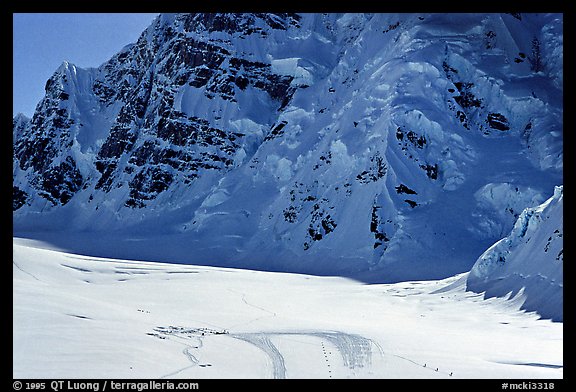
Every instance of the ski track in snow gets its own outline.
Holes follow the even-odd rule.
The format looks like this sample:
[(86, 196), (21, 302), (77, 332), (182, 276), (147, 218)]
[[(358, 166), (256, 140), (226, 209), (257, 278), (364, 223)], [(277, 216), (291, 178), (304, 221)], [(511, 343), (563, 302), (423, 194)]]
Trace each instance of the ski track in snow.
[(230, 327), (230, 329), (235, 328), (249, 324), (263, 319), (269, 317), (276, 317), (277, 313), (275, 312), (254, 304), (250, 302), (246, 299), (246, 294), (232, 289), (228, 289), (228, 291), (237, 294), (241, 296), (242, 302), (246, 305), (266, 313), (265, 315), (234, 325)]
[[(359, 335), (340, 332), (313, 331), (309, 332), (303, 331), (296, 331), (294, 332), (272, 332), (232, 334), (230, 336), (236, 339), (242, 340), (252, 344), (264, 352), (272, 363), (272, 373), (274, 379), (282, 379), (286, 378), (286, 371), (285, 360), (282, 354), (270, 339), (273, 336), (279, 336), (283, 337), (291, 335), (300, 335), (316, 337), (330, 342), (335, 345), (342, 357), (344, 365), (350, 369), (361, 368), (370, 364), (372, 352), (370, 347), (374, 344), (371, 340)], [(240, 325), (243, 325), (257, 321), (267, 317), (276, 317), (277, 313), (249, 302), (246, 298), (246, 294), (231, 289), (227, 289), (231, 292), (241, 295), (242, 302), (251, 307), (267, 313), (267, 315), (253, 319)], [(378, 344), (378, 347), (382, 351)]]
[(339, 332), (316, 332), (308, 334), (310, 335), (319, 337), (329, 341), (335, 345), (342, 356), (344, 363), (344, 365), (350, 369), (361, 368), (370, 365), (372, 353), (371, 347), (373, 342), (371, 340), (359, 335)]
[[(169, 338), (174, 337), (182, 339), (196, 339), (198, 343), (195, 347), (187, 343), (182, 343), (186, 346), (182, 353), (188, 358), (192, 365), (180, 369), (165, 375), (160, 378), (168, 378), (199, 364), (199, 360), (190, 350), (195, 349), (201, 349), (203, 345), (202, 339), (216, 335), (225, 335), (254, 345), (264, 353), (270, 362), (271, 366), (271, 374), (274, 379), (286, 379), (286, 362), (282, 353), (272, 341), (272, 337), (308, 336), (317, 338), (321, 340), (321, 346), (324, 350), (324, 342), (328, 341), (336, 347), (342, 358), (344, 366), (351, 370), (367, 367), (371, 364), (372, 345), (376, 346), (381, 354), (383, 353), (381, 347), (371, 340), (360, 335), (346, 333), (338, 331), (278, 331), (228, 334), (225, 330), (221, 332), (208, 329), (180, 327), (159, 327), (155, 329), (156, 333)], [(249, 324), (267, 317), (276, 317), (277, 313), (249, 302), (246, 298), (246, 294), (232, 289), (227, 290), (240, 295), (243, 303), (268, 314), (252, 319), (246, 322), (232, 327)]]
[(234, 334), (232, 337), (249, 342), (259, 348), (268, 356), (272, 363), (273, 371), (273, 376), (275, 379), (282, 378), (286, 378), (286, 372), (285, 361), (283, 355), (272, 342), (270, 337), (307, 336), (316, 337), (330, 342), (336, 346), (343, 360), (344, 366), (351, 370), (364, 367), (370, 365), (370, 361), (372, 353), (371, 348), (372, 341), (362, 336), (358, 335), (334, 331), (335, 332), (313, 331), (309, 332), (305, 331), (296, 331), (292, 332), (277, 332)]
[(33, 274), (25, 270), (13, 260), (13, 265), (22, 272), (30, 276), (34, 279), (38, 281), (40, 281), (40, 279)]
[(271, 342), (269, 334), (263, 333), (249, 333), (247, 334), (236, 334), (232, 335), (233, 338), (245, 341), (254, 345), (263, 351), (271, 361), (272, 365), (272, 373), (274, 379), (282, 379), (286, 378), (286, 369), (284, 357), (273, 343)]
[[(194, 354), (193, 350), (198, 350), (202, 348), (203, 344), (202, 338), (207, 334), (209, 335), (216, 334), (221, 332), (204, 328), (192, 328), (174, 327), (172, 326), (167, 328), (161, 327), (156, 328), (154, 333), (149, 333), (149, 335), (158, 337), (164, 339), (169, 339), (185, 346), (182, 352), (191, 364), (159, 377), (161, 379), (170, 378), (178, 374), (196, 366), (212, 366), (209, 364), (202, 364), (199, 358)], [(196, 342), (196, 344), (190, 342), (193, 338)]]
[(184, 371), (193, 367), (197, 366), (199, 362), (196, 357), (192, 354), (190, 353), (190, 349), (191, 348), (187, 347), (181, 352), (190, 360), (191, 364), (191, 365), (187, 366), (175, 371), (160, 377), (158, 378), (163, 379), (170, 378)]
[[(336, 347), (342, 357), (343, 365), (350, 370), (371, 366), (372, 348), (373, 344), (382, 353), (380, 346), (372, 340), (357, 334), (351, 334), (338, 331), (271, 331), (247, 333), (218, 334), (246, 342), (255, 346), (265, 354), (271, 364), (271, 376), (275, 379), (285, 379), (287, 374), (286, 361), (283, 354), (272, 341), (273, 338), (288, 338), (292, 336), (308, 336), (318, 338), (321, 342), (320, 346), (324, 351), (324, 342), (328, 341)], [(157, 332), (164, 336), (186, 339), (197, 339), (197, 346), (182, 342), (186, 346), (182, 352), (192, 364), (165, 375), (160, 378), (169, 378), (192, 367), (200, 365), (200, 360), (192, 353), (193, 349), (198, 350), (202, 348), (202, 339), (216, 334), (211, 332), (201, 336), (191, 336), (189, 332), (199, 333), (200, 329), (188, 328), (182, 328), (180, 332), (172, 329), (158, 328)]]

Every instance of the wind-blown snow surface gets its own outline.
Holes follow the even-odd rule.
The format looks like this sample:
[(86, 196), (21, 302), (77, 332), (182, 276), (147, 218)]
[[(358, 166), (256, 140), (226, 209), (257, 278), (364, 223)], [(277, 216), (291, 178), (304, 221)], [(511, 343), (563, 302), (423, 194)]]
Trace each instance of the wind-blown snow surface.
[(563, 378), (563, 324), (540, 319), (538, 315), (518, 310), (520, 302), (498, 298), (483, 300), (482, 295), (465, 291), (466, 274), (440, 281), (411, 281), (402, 283), (366, 285), (350, 279), (257, 271), (96, 258), (43, 249), (46, 244), (14, 238), (13, 266), (13, 378), (383, 378)]
[(521, 213), (510, 234), (496, 243), (480, 256), (471, 270), (467, 280), (467, 288), (476, 292), (484, 292), (487, 297), (495, 296), (516, 295), (525, 299), (522, 308), (537, 311), (542, 317), (563, 321), (563, 187), (556, 187), (554, 195), (544, 203), (536, 207), (526, 209)]

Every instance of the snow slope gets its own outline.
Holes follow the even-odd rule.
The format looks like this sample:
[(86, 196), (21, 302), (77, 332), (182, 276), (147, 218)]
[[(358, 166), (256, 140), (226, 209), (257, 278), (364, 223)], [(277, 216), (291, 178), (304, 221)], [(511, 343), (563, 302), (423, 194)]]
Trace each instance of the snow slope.
[(410, 281), (401, 283), (366, 285), (350, 279), (161, 263), (96, 258), (44, 249), (45, 243), (13, 238), (13, 378), (20, 378), (344, 378), (459, 378), (554, 379), (563, 377), (563, 324), (539, 319), (538, 315), (519, 310), (522, 301), (497, 298), (483, 299), (482, 295), (465, 291), (466, 274), (439, 281)]
[(520, 215), (510, 234), (496, 243), (480, 256), (472, 268), (467, 280), (467, 288), (475, 292), (484, 292), (487, 297), (511, 295), (524, 298), (523, 309), (536, 311), (543, 317), (559, 321), (563, 321), (563, 211), (563, 186), (555, 188), (554, 195), (539, 206), (525, 209)]

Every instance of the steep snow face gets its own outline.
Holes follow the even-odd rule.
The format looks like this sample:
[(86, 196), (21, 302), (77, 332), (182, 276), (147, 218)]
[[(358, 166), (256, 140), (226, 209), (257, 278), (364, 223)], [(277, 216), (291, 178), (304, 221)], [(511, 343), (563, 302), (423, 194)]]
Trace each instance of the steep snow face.
[(14, 180), (14, 221), (16, 231), (72, 229), (115, 233), (111, 241), (122, 241), (134, 233), (159, 241), (157, 235), (172, 236), (173, 242), (155, 242), (173, 251), (179, 261), (247, 266), (254, 268), (322, 273), (369, 273), (387, 281), (443, 277), (468, 270), (478, 254), (511, 229), (517, 212), (548, 198), (553, 185), (562, 183), (562, 61), (562, 15), (449, 14), (172, 14), (159, 16), (134, 45), (130, 45), (96, 70), (80, 70), (66, 63), (47, 84), (47, 94), (32, 119), (15, 137)]
[(478, 233), (487, 237), (502, 237), (509, 233), (511, 227), (516, 221), (524, 208), (536, 206), (544, 201), (541, 193), (533, 188), (509, 183), (489, 183), (481, 188), (474, 194), (478, 208), (475, 213), (478, 220)]
[(467, 279), (467, 289), (476, 292), (484, 292), (487, 297), (510, 295), (524, 297), (523, 309), (536, 311), (543, 317), (559, 321), (563, 321), (563, 186), (555, 188), (554, 195), (544, 203), (536, 207), (526, 209), (521, 213), (510, 234), (490, 247), (475, 263)]

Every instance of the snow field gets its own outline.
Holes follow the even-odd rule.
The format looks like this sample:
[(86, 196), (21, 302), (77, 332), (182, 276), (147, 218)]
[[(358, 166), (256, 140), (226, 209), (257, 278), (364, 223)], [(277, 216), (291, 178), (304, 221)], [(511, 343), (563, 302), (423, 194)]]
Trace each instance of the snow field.
[(465, 275), (434, 281), (366, 285), (350, 279), (210, 267), (119, 260), (82, 256), (44, 249), (45, 244), (15, 238), (13, 261), (13, 378), (388, 378), (563, 378), (563, 324), (539, 319), (537, 314), (518, 311), (522, 301), (497, 298), (484, 300), (482, 295), (464, 291)]

